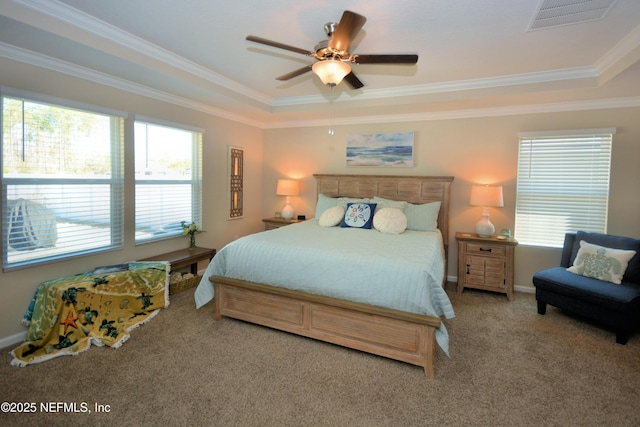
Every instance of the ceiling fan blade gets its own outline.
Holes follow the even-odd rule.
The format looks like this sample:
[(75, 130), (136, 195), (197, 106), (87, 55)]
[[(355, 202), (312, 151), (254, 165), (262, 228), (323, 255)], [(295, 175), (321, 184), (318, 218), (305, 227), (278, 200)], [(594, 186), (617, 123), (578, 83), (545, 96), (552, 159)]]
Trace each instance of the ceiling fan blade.
[(345, 76), (344, 79), (353, 89), (358, 89), (363, 87), (364, 85), (353, 72), (351, 72)]
[(285, 44), (278, 42), (262, 38), (257, 36), (250, 35), (246, 37), (246, 40), (266, 45), (282, 49), (287, 50), (305, 55), (309, 55), (312, 53), (307, 50)]
[(276, 80), (283, 81), (285, 81), (303, 74), (312, 70), (312, 66), (308, 64), (308, 66), (298, 69), (286, 74), (280, 76), (276, 78)]
[(353, 61), (357, 64), (413, 64), (417, 63), (418, 59), (418, 55), (412, 54), (372, 54), (366, 55), (353, 55)]
[(348, 51), (349, 45), (363, 26), (367, 19), (363, 16), (347, 10), (343, 14), (339, 23), (329, 42), (329, 47), (334, 48), (340, 51)]

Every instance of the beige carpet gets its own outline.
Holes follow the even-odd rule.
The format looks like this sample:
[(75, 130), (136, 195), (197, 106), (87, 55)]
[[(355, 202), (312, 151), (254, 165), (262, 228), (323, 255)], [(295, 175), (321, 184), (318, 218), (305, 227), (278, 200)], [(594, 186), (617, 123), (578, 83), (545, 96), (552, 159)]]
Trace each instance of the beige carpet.
[[(438, 351), (435, 380), (427, 381), (421, 368), (229, 319), (213, 322), (211, 305), (195, 311), (192, 289), (173, 296), (170, 306), (147, 324), (131, 332), (131, 339), (119, 349), (94, 348), (76, 357), (63, 357), (25, 368), (11, 367), (7, 348), (0, 355), (0, 401), (37, 404), (36, 414), (0, 413), (0, 425), (109, 425), (128, 426), (175, 425), (202, 425), (281, 426), (286, 425), (437, 426), (636, 426), (640, 425), (640, 334), (633, 335), (626, 346), (616, 345), (613, 333), (570, 317), (551, 307), (544, 317), (536, 313), (534, 295), (518, 293), (512, 303), (502, 295), (466, 290), (461, 296), (449, 291), (458, 317), (446, 322), (451, 338), (451, 359)], [(76, 403), (81, 411), (83, 401), (92, 413), (42, 413), (39, 406), (44, 402)], [(109, 413), (94, 413), (95, 404), (108, 406)]]

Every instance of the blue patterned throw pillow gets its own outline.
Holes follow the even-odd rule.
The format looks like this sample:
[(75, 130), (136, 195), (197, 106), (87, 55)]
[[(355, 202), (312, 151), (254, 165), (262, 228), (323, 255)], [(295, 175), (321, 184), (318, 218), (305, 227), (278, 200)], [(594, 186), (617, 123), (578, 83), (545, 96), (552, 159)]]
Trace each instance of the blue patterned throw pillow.
[(376, 205), (375, 203), (348, 203), (346, 208), (343, 222), (341, 223), (341, 227), (360, 228), (371, 229)]

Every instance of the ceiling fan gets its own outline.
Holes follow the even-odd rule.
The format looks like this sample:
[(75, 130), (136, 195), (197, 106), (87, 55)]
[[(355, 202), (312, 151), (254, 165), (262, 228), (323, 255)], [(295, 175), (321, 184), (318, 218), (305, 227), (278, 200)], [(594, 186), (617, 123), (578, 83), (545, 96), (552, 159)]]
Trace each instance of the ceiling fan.
[(246, 40), (286, 50), (313, 57), (317, 60), (314, 64), (306, 66), (275, 78), (283, 82), (308, 72), (312, 71), (319, 76), (323, 83), (333, 87), (338, 84), (344, 79), (354, 90), (365, 86), (352, 71), (350, 64), (417, 64), (418, 55), (412, 54), (370, 54), (362, 55), (348, 53), (349, 46), (366, 21), (366, 17), (347, 10), (343, 14), (339, 23), (330, 22), (323, 26), (329, 40), (324, 40), (318, 43), (312, 51), (277, 42), (251, 35), (247, 36)]

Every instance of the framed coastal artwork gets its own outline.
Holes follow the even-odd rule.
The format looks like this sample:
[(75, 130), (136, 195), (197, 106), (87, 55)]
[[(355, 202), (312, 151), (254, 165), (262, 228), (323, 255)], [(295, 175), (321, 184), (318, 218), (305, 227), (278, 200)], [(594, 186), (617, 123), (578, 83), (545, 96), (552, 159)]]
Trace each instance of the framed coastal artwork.
[(414, 141), (414, 132), (400, 132), (396, 133), (352, 134), (347, 135), (346, 148), (346, 165), (356, 167), (413, 167)]
[(229, 177), (229, 219), (237, 219), (243, 217), (243, 158), (244, 150), (239, 147), (228, 146), (228, 153)]

